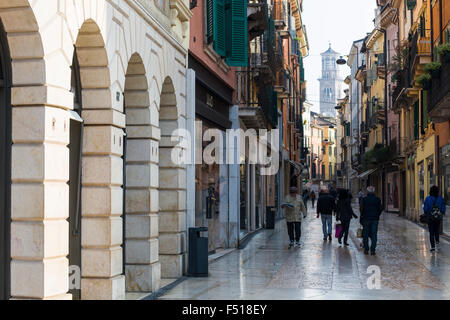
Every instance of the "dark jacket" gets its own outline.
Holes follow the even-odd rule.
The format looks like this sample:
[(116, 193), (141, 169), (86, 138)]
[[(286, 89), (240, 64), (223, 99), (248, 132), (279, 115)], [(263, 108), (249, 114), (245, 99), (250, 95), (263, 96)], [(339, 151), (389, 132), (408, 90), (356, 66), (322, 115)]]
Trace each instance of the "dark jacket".
[(369, 193), (366, 197), (364, 197), (361, 203), (362, 207), (361, 212), (361, 221), (366, 220), (379, 220), (379, 218), (382, 212), (382, 208), (381, 199), (374, 194), (373, 193)]
[(423, 209), (426, 214), (430, 216), (431, 214), (432, 209), (434, 205), (438, 206), (442, 213), (445, 214), (446, 210), (446, 206), (445, 202), (443, 198), (439, 196), (437, 198), (430, 195), (431, 196), (427, 196), (424, 203)]
[(319, 196), (317, 204), (317, 214), (328, 215), (332, 215), (332, 213), (336, 211), (336, 205), (335, 198), (329, 194), (325, 193), (324, 193)]
[(345, 221), (349, 221), (353, 218), (351, 217), (358, 218), (354, 213), (351, 204), (351, 200), (349, 199), (345, 199), (343, 200), (338, 200), (336, 208), (336, 220)]

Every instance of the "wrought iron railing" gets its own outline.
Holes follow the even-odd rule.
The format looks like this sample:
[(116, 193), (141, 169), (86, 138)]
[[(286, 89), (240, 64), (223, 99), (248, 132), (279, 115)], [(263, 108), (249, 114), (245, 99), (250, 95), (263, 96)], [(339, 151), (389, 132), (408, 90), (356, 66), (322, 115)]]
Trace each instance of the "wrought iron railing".
[(432, 80), (431, 91), (429, 95), (430, 99), (429, 110), (427, 111), (431, 112), (444, 98), (450, 91), (450, 62), (443, 61), (441, 70), (439, 78), (433, 78)]

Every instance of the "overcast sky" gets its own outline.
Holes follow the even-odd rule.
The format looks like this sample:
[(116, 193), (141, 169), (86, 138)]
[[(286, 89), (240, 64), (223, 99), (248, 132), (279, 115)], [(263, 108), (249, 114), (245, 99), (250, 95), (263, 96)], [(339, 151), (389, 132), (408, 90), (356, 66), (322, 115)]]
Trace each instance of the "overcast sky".
[[(361, 39), (365, 37), (367, 33), (372, 31), (374, 25), (373, 21), (375, 17), (376, 0), (304, 0), (302, 17), (304, 25), (306, 26), (310, 50), (310, 54), (305, 60), (305, 69), (307, 84), (307, 100), (314, 105), (313, 110), (317, 112), (319, 111), (319, 79), (321, 75), (321, 60), (320, 53), (327, 50), (330, 42), (334, 50), (345, 56), (349, 54), (353, 41)], [(346, 65), (342, 70), (342, 74), (344, 77), (349, 74), (350, 70)]]

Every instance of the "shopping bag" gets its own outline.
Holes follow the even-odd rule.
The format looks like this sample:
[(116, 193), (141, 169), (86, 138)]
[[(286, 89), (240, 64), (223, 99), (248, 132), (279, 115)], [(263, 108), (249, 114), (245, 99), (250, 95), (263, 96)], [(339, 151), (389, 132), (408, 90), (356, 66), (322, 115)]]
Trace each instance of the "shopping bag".
[(357, 238), (363, 238), (363, 230), (360, 226), (360, 228), (358, 228), (357, 233)]
[(420, 215), (420, 222), (423, 223), (428, 223), (428, 218), (427, 214), (423, 213), (425, 214)]
[(341, 223), (336, 223), (335, 228), (335, 237), (338, 238), (341, 236), (343, 229), (343, 228)]

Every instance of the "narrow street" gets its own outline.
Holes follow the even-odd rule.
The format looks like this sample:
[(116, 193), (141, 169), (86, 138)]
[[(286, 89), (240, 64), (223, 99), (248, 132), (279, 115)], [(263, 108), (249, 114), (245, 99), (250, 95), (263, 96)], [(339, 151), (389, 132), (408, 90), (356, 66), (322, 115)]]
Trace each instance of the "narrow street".
[[(331, 243), (322, 240), (321, 221), (315, 217), (315, 211), (309, 207), (308, 216), (302, 226), (301, 248), (287, 249), (288, 239), (284, 220), (277, 222), (275, 230), (265, 230), (255, 236), (243, 250), (237, 250), (211, 263), (209, 267), (210, 273), (209, 278), (188, 278), (158, 299), (197, 299), (202, 300), (215, 299), (219, 300), (238, 299), (286, 300), (297, 299), (423, 299), (450, 299), (450, 245), (446, 240), (441, 239), (441, 248), (435, 255), (429, 252), (428, 232), (412, 222), (389, 213), (383, 213), (379, 224), (377, 256), (364, 255), (358, 244), (362, 241), (355, 236), (359, 224), (357, 220), (352, 220), (348, 247), (341, 246), (335, 237)], [(367, 280), (373, 273), (367, 273), (368, 266), (379, 266), (381, 274), (381, 289), (368, 289)]]

